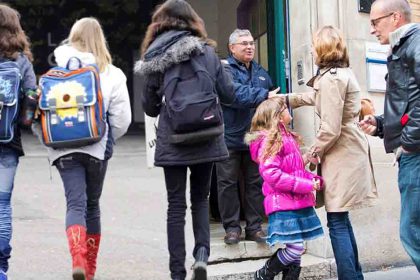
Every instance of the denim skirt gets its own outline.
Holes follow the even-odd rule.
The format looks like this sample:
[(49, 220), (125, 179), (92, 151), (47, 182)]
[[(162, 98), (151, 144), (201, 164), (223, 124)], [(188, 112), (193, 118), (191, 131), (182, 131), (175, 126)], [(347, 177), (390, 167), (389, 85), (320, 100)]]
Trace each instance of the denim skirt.
[(319, 237), (323, 235), (323, 230), (319, 219), (313, 207), (309, 207), (303, 209), (287, 211), (281, 211), (273, 213), (269, 215), (268, 233), (267, 238), (267, 242), (271, 247), (277, 243), (281, 243), (286, 244), (302, 242), (306, 240), (311, 240)]

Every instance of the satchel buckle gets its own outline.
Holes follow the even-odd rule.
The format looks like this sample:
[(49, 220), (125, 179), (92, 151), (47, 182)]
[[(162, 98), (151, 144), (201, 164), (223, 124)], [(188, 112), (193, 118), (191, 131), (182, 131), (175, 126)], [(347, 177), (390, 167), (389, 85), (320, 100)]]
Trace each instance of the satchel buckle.
[(77, 108), (78, 108), (77, 117), (79, 122), (84, 122), (86, 118), (85, 119), (84, 104), (84, 97), (82, 95), (78, 95), (76, 96)]
[(55, 98), (52, 98), (48, 100), (50, 110), (51, 114), (50, 122), (53, 126), (54, 125), (58, 124), (58, 118), (56, 110), (56, 106), (57, 102)]

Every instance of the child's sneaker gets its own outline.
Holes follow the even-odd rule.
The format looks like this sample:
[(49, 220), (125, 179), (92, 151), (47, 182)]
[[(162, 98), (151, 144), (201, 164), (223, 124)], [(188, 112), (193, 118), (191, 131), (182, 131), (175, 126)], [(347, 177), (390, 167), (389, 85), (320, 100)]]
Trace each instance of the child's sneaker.
[(4, 271), (0, 270), (0, 280), (7, 280), (8, 279), (7, 275)]

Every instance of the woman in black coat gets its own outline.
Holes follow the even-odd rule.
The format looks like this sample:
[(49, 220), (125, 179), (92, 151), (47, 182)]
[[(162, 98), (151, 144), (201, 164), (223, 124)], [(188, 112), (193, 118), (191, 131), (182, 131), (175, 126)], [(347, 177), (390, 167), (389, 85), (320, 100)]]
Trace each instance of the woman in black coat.
[[(142, 101), (145, 113), (149, 116), (154, 117), (159, 116), (155, 157), (155, 166), (163, 166), (168, 197), (168, 212), (167, 221), (168, 247), (170, 255), (170, 270), (172, 279), (185, 279), (186, 275), (185, 264), (185, 242), (184, 233), (186, 205), (186, 184), (187, 168), (190, 169), (191, 206), (195, 244), (193, 255), (195, 259), (193, 279), (207, 279), (206, 267), (210, 249), (209, 245), (210, 239), (208, 209), (208, 199), (213, 163), (228, 158), (228, 152), (224, 142), (223, 129), (223, 121), (219, 101), (229, 104), (234, 100), (234, 91), (230, 76), (224, 72), (223, 68), (214, 50), (214, 42), (208, 40), (203, 21), (186, 1), (180, 0), (168, 0), (156, 10), (153, 16), (142, 45), (142, 59), (136, 65), (136, 72), (140, 74), (143, 81)], [(177, 122), (173, 116), (172, 109), (170, 105), (173, 97), (168, 92), (167, 81), (178, 75), (183, 79), (188, 79), (186, 72), (194, 75), (195, 67), (204, 67), (204, 72), (210, 77), (212, 90), (208, 94), (213, 94), (217, 103), (214, 107), (216, 111), (216, 117), (219, 121), (218, 125), (204, 129), (200, 127), (184, 132), (177, 131)], [(186, 98), (184, 105), (201, 94), (204, 81), (196, 82), (183, 87), (190, 95)], [(194, 117), (187, 114), (187, 118)], [(183, 92), (174, 92), (179, 95)]]

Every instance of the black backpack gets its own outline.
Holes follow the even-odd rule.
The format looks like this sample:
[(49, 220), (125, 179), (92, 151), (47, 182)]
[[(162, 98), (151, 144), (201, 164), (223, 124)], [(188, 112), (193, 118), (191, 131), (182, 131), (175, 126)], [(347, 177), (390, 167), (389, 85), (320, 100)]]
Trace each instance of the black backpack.
[(170, 122), (171, 127), (174, 132), (168, 139), (173, 144), (193, 144), (208, 141), (222, 134), (224, 130), (222, 112), (215, 86), (215, 79), (210, 75), (205, 66), (200, 63), (199, 55), (193, 57), (188, 60), (172, 66), (165, 72), (163, 80), (163, 89), (164, 101)]

